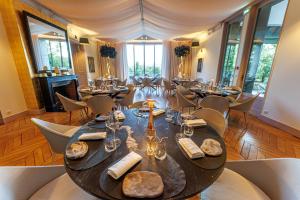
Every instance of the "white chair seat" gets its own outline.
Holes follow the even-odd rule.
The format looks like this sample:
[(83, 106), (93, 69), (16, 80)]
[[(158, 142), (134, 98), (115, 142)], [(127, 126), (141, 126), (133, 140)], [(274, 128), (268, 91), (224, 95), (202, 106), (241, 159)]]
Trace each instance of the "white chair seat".
[(65, 132), (63, 135), (70, 137), (72, 137), (81, 127), (82, 126), (79, 126), (75, 127)]
[(208, 188), (203, 192), (201, 194), (201, 200), (221, 200), (219, 199), (226, 200), (270, 200), (270, 198), (259, 188), (254, 184), (239, 174), (231, 170), (225, 168), (223, 172), (216, 182), (215, 182)]
[(48, 183), (33, 194), (29, 200), (97, 200), (99, 199), (89, 194), (83, 190), (72, 181), (67, 174), (64, 174)]

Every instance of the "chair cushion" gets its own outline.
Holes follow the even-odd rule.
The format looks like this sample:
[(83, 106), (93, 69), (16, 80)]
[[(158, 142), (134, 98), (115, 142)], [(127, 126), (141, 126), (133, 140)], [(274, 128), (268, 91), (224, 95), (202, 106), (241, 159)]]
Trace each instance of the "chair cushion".
[(81, 127), (82, 126), (77, 126), (73, 128), (72, 128), (64, 133), (64, 135), (69, 136), (67, 137), (72, 137)]
[(55, 179), (48, 183), (33, 194), (29, 200), (68, 200), (66, 199), (75, 200), (95, 200), (99, 199), (87, 193), (74, 183), (67, 174), (64, 174), (59, 177)]
[(270, 198), (259, 188), (254, 184), (239, 174), (231, 170), (225, 168), (223, 172), (217, 180), (211, 186), (201, 193), (201, 200), (235, 200), (233, 199), (240, 200), (270, 200)]
[(194, 94), (187, 94), (189, 95), (184, 95), (187, 99), (192, 100), (194, 100), (197, 96)]

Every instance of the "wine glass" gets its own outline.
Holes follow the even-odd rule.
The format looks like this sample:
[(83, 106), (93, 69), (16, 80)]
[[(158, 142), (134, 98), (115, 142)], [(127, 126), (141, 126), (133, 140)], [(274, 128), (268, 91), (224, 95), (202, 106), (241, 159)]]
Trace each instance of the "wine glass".
[(180, 125), (180, 132), (176, 134), (176, 139), (178, 140), (185, 137), (184, 132), (183, 134), (183, 130), (184, 122), (180, 112), (178, 112), (177, 117), (176, 121), (177, 119), (177, 124)]
[(166, 111), (166, 118), (165, 118), (167, 122), (171, 122), (173, 119), (173, 112), (172, 108), (168, 105), (167, 104)]
[(120, 138), (116, 137), (116, 131), (120, 129), (121, 124), (122, 123), (115, 119), (115, 118), (113, 113), (111, 113), (109, 117), (105, 122), (107, 128), (111, 130), (113, 133), (113, 140), (116, 146), (116, 147), (120, 146), (121, 142)]

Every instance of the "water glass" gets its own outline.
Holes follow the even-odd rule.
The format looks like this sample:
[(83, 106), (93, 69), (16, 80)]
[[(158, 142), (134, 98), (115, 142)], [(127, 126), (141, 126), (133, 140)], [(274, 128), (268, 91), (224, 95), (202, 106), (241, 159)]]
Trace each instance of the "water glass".
[(173, 112), (171, 108), (169, 107), (167, 107), (166, 110), (166, 121), (171, 122), (173, 119)]
[(192, 136), (194, 132), (194, 128), (192, 126), (184, 125), (184, 135), (188, 136), (186, 137), (191, 137)]
[(106, 152), (110, 152), (115, 151), (117, 147), (115, 142), (114, 138), (110, 137), (111, 138), (106, 138), (105, 143), (105, 150)]
[(166, 148), (166, 138), (160, 138), (162, 139), (157, 139), (157, 142), (155, 152), (155, 158), (159, 160), (163, 160), (165, 159), (167, 155)]

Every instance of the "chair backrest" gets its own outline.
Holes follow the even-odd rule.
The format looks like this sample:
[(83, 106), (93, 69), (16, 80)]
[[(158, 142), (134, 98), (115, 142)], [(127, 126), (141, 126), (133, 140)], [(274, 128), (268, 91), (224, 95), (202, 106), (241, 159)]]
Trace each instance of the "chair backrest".
[(101, 114), (107, 114), (112, 111), (113, 108), (115, 104), (114, 103), (111, 97), (103, 95), (96, 95), (98, 96), (94, 96), (86, 101), (87, 104), (91, 109), (94, 115)]
[(177, 87), (176, 90), (176, 95), (177, 105), (179, 108), (190, 107), (195, 107), (196, 105), (196, 104), (189, 100), (185, 97), (184, 96), (181, 92), (180, 88)]
[(204, 108), (210, 108), (218, 111), (223, 114), (226, 114), (228, 112), (229, 108), (229, 102), (227, 98), (219, 96), (211, 95), (210, 96), (206, 96), (200, 103), (200, 106)]
[(182, 95), (187, 95), (191, 94), (191, 91), (190, 90), (186, 88), (181, 85), (179, 85), (175, 88), (178, 89), (178, 92), (179, 90)]
[(240, 101), (238, 101), (238, 104), (230, 108), (231, 109), (240, 111), (245, 112), (249, 112), (255, 101), (259, 95), (258, 93), (257, 95), (244, 99)]
[(122, 106), (127, 106), (127, 107), (132, 104), (133, 104), (133, 101), (136, 89), (132, 89), (134, 90), (130, 90), (129, 92), (123, 99), (120, 103)]
[(165, 79), (163, 79), (163, 82), (165, 89), (170, 90), (172, 89), (172, 85), (171, 82)]
[(70, 111), (77, 110), (81, 108), (82, 107), (77, 104), (73, 102), (75, 102), (75, 100), (71, 99), (70, 99), (56, 92), (56, 94), (63, 106), (65, 111), (69, 112)]
[(267, 194), (270, 199), (275, 200), (293, 200), (300, 199), (300, 159), (290, 158), (279, 158), (277, 159), (249, 160), (245, 161), (232, 161), (226, 162), (226, 167), (238, 173), (256, 185)]
[(151, 86), (152, 82), (152, 80), (150, 78), (146, 77), (144, 79), (143, 77), (142, 84), (146, 87), (147, 87)]
[(205, 120), (210, 127), (212, 127), (222, 138), (224, 135), (224, 133), (227, 127), (227, 121), (223, 115), (220, 112), (213, 109), (207, 108), (203, 108), (194, 112), (193, 115), (197, 117)]
[(127, 87), (129, 91), (128, 92), (132, 91), (133, 90), (135, 86), (132, 84), (127, 84), (126, 87)]
[(135, 76), (132, 77), (133, 83), (134, 85), (138, 85), (141, 84), (136, 78)]
[(161, 77), (159, 78), (155, 78), (154, 82), (153, 80), (154, 85), (159, 86), (160, 86), (162, 82), (162, 78)]
[(77, 127), (71, 126), (61, 125), (44, 121), (36, 118), (32, 118), (31, 121), (39, 128), (42, 133), (46, 138), (51, 147), (52, 150), (56, 153), (64, 153), (66, 146), (70, 138), (69, 136), (63, 134), (70, 130)]

